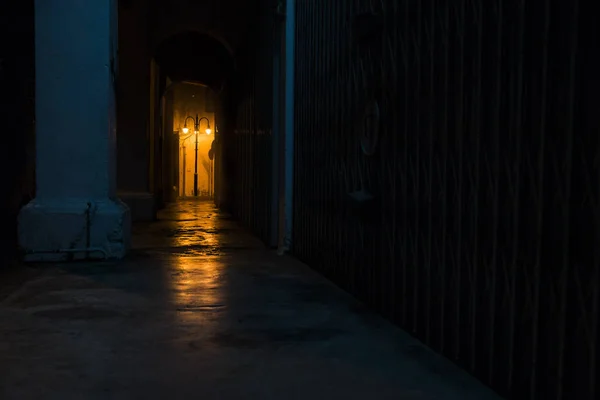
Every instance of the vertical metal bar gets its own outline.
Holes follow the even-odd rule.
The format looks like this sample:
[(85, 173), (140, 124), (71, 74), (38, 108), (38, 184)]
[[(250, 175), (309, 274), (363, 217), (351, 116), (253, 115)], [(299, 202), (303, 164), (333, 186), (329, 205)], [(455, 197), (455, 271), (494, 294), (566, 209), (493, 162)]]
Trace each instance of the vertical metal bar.
[[(286, 60), (285, 43), (286, 25), (285, 19), (277, 29), (277, 39), (276, 46), (278, 47), (279, 57), (278, 69), (279, 73), (277, 100), (278, 104), (278, 114), (277, 127), (279, 131), (278, 138), (279, 143), (278, 147), (279, 157), (278, 163), (279, 169), (278, 178), (277, 209), (278, 217), (277, 246), (280, 252), (284, 250), (285, 224), (285, 110), (284, 106), (285, 98), (285, 91), (286, 73), (285, 64)], [(299, 7), (300, 11), (298, 15), (299, 26), (305, 33), (306, 29), (306, 20), (307, 6)], [(308, 61), (303, 57), (298, 57), (303, 62), (300, 66), (300, 70), (305, 72), (302, 80), (298, 79), (300, 90), (305, 90), (306, 86), (306, 66)], [(303, 194), (305, 191), (300, 187), (296, 192), (298, 195), (298, 207), (302, 209), (304, 198)], [(298, 232), (305, 232), (306, 222), (300, 219)], [(306, 237), (301, 233), (299, 237), (302, 246), (306, 246)], [(302, 117), (302, 121), (306, 122), (306, 102), (304, 102)], [(305, 182), (301, 179), (295, 179), (299, 186)], [(306, 39), (304, 46), (297, 48), (297, 51), (303, 51), (306, 46)], [(303, 144), (298, 147), (299, 152), (303, 152)], [(298, 172), (303, 171), (299, 167)], [(301, 130), (300, 135), (305, 133)], [(304, 143), (299, 141), (300, 144)]]
[[(387, 299), (389, 306), (389, 312), (395, 322), (398, 320), (398, 306), (401, 302), (401, 297), (399, 296), (398, 277), (398, 270), (399, 266), (397, 262), (398, 221), (399, 208), (402, 206), (399, 204), (398, 177), (403, 171), (399, 171), (399, 158), (400, 140), (399, 134), (392, 134), (392, 148), (390, 153), (392, 160), (388, 161), (385, 169), (387, 173), (386, 178), (390, 185), (390, 198), (392, 202), (389, 218), (391, 222), (390, 233), (386, 241), (381, 238), (382, 242), (386, 242), (387, 248), (386, 248), (389, 259), (381, 262), (387, 262), (388, 266), (387, 287), (389, 291), (387, 295)], [(390, 103), (400, 100), (399, 92), (400, 82), (398, 78), (399, 72), (399, 67), (397, 57), (398, 51), (398, 30), (395, 30), (386, 36), (386, 46), (389, 65), (386, 72), (390, 75), (391, 81), (396, 89), (393, 93), (387, 92), (386, 97)], [(389, 132), (399, 127), (401, 118), (400, 113), (394, 113), (390, 121), (392, 126), (388, 126), (385, 133)], [(399, 17), (399, 7), (398, 2), (393, 2), (387, 12), (391, 14), (389, 17), (396, 21)], [(386, 207), (382, 207), (380, 223), (385, 224), (386, 218)], [(384, 280), (382, 284), (387, 284)], [(407, 133), (403, 132), (403, 136)]]
[[(316, 31), (318, 26), (317, 19), (320, 11), (316, 1), (312, 0), (310, 3), (310, 20), (308, 23), (309, 30), (308, 41), (310, 50), (307, 57), (308, 63), (307, 93), (311, 97), (311, 101), (307, 104), (307, 120), (305, 123), (306, 128), (304, 133), (305, 147), (303, 161), (313, 166), (315, 149), (314, 134), (316, 123), (316, 112), (318, 108), (317, 102), (319, 97), (315, 87), (315, 83), (319, 58), (317, 53), (319, 48), (319, 37)], [(318, 242), (315, 239), (315, 216), (313, 211), (305, 216), (306, 226), (306, 241), (308, 248), (309, 259), (313, 262), (317, 261), (315, 257), (315, 248)], [(310, 208), (314, 205), (313, 200), (315, 193), (316, 185), (314, 168), (305, 168), (306, 190), (304, 194), (306, 206)]]
[[(538, 238), (542, 237), (544, 208), (543, 200), (544, 190), (545, 138), (546, 122), (547, 86), (548, 64), (548, 40), (550, 24), (550, 10), (549, 1), (546, 0), (542, 10), (543, 24), (543, 38), (541, 66), (541, 82), (542, 86), (540, 96), (540, 113), (539, 117), (540, 145), (537, 167), (538, 183), (538, 196), (539, 202), (536, 215), (536, 234)], [(539, 339), (540, 304), (541, 264), (542, 248), (541, 243), (538, 243), (533, 278), (534, 285), (533, 302), (533, 316), (532, 320), (533, 326), (532, 342), (533, 356), (533, 368), (530, 385), (530, 396), (532, 400), (536, 400), (537, 372), (537, 354)]]
[[(315, 66), (315, 80), (313, 84), (315, 98), (314, 99), (314, 104), (315, 113), (312, 120), (313, 124), (313, 129), (311, 129), (311, 140), (313, 144), (312, 158), (311, 165), (316, 166), (320, 161), (319, 152), (320, 154), (321, 135), (318, 135), (324, 128), (321, 116), (323, 110), (324, 82), (322, 78), (325, 67), (323, 62), (324, 58), (324, 43), (327, 39), (325, 33), (324, 18), (331, 3), (320, 5), (321, 12), (316, 13), (314, 30), (317, 40), (314, 49), (316, 61)], [(313, 242), (313, 248), (315, 252), (315, 257), (320, 258), (321, 249), (323, 245), (325, 223), (322, 208), (316, 204), (315, 198), (323, 198), (323, 175), (318, 168), (311, 168), (312, 176), (313, 188), (311, 201), (313, 222), (312, 232)]]
[(523, 122), (523, 100), (524, 96), (523, 89), (524, 40), (525, 30), (525, 2), (521, 0), (517, 3), (516, 56), (517, 61), (516, 70), (515, 94), (512, 100), (513, 108), (510, 113), (514, 115), (513, 134), (515, 141), (515, 153), (514, 182), (512, 226), (512, 238), (511, 247), (512, 251), (510, 263), (510, 282), (511, 292), (508, 334), (508, 374), (507, 389), (512, 392), (514, 377), (516, 326), (518, 315), (516, 310), (517, 304), (516, 296), (520, 240), (520, 226), (521, 216), (520, 203), (522, 182), (521, 177)]
[(186, 188), (186, 181), (187, 169), (186, 160), (187, 152), (185, 144), (185, 140), (183, 143), (184, 143), (182, 147), (183, 157), (183, 163), (182, 184), (182, 197), (187, 197)]
[(464, 0), (461, 0), (457, 7), (455, 24), (456, 24), (458, 47), (455, 57), (455, 61), (457, 64), (458, 75), (456, 78), (456, 106), (455, 137), (457, 150), (456, 185), (455, 189), (457, 194), (455, 214), (456, 234), (456, 240), (454, 274), (454, 309), (455, 313), (454, 332), (453, 356), (455, 360), (459, 359), (461, 355), (460, 341), (461, 335), (461, 321), (462, 317), (461, 312), (462, 249), (463, 231), (462, 225), (463, 217), (463, 165), (464, 125), (463, 121), (464, 115), (464, 49), (465, 7)]
[[(413, 332), (418, 332), (419, 328), (419, 294), (420, 276), (419, 272), (420, 268), (420, 239), (421, 231), (420, 227), (421, 221), (420, 217), (421, 209), (420, 199), (421, 183), (420, 165), (421, 161), (420, 146), (421, 116), (416, 112), (415, 119), (415, 133), (417, 136), (415, 142), (413, 167), (414, 171), (414, 194), (415, 200), (413, 205), (415, 210), (414, 213), (415, 217), (413, 231), (413, 251), (414, 255), (413, 266), (413, 295), (412, 328)], [(414, 53), (416, 66), (414, 79), (416, 83), (414, 98), (417, 111), (420, 111), (421, 99), (422, 75), (422, 64), (421, 60), (422, 42), (422, 23), (421, 2), (417, 2), (415, 16), (416, 21), (414, 43), (415, 48)]]
[(558, 358), (557, 362), (558, 388), (557, 399), (567, 399), (568, 394), (564, 392), (564, 365), (566, 342), (567, 297), (570, 263), (569, 243), (570, 235), (570, 206), (569, 202), (571, 189), (571, 178), (573, 159), (574, 116), (575, 98), (575, 78), (577, 57), (578, 41), (577, 29), (572, 28), (577, 26), (579, 0), (570, 1), (571, 17), (569, 24), (571, 33), (568, 71), (568, 88), (566, 102), (566, 141), (564, 151), (565, 163), (563, 172), (565, 181), (564, 186), (564, 192), (562, 197), (564, 226), (561, 239), (565, 246), (562, 256), (559, 277), (559, 285), (562, 296), (558, 318), (559, 335), (563, 339), (558, 342)]
[(434, 148), (434, 128), (433, 124), (436, 117), (435, 112), (435, 20), (435, 6), (431, 0), (427, 2), (427, 15), (425, 19), (425, 32), (427, 40), (428, 56), (428, 90), (426, 114), (428, 115), (427, 122), (428, 155), (426, 177), (426, 198), (427, 222), (426, 239), (424, 245), (425, 286), (424, 306), (425, 322), (424, 333), (425, 343), (430, 344), (431, 340), (432, 284), (432, 239), (434, 234), (433, 217), (433, 192)]
[(410, 174), (409, 139), (409, 106), (411, 99), (409, 90), (411, 77), (409, 65), (410, 29), (409, 2), (404, 0), (402, 29), (399, 35), (399, 42), (402, 56), (403, 72), (403, 92), (404, 96), (403, 125), (403, 140), (401, 153), (403, 174), (401, 188), (402, 203), (403, 208), (401, 212), (402, 216), (401, 250), (402, 274), (402, 282), (401, 295), (402, 293), (401, 319), (402, 325), (406, 328), (408, 325), (408, 269), (416, 267), (409, 264), (408, 249), (410, 245), (410, 236), (409, 223), (410, 211), (408, 207), (410, 193), (409, 195), (408, 175)]
[(446, 328), (445, 330), (447, 292), (446, 287), (446, 269), (448, 261), (447, 252), (447, 213), (448, 193), (447, 189), (448, 171), (448, 134), (449, 90), (449, 26), (449, 6), (446, 2), (442, 0), (441, 12), (442, 34), (442, 47), (443, 51), (442, 70), (444, 74), (442, 93), (443, 93), (443, 101), (441, 123), (441, 131), (440, 144), (442, 155), (442, 159), (440, 162), (442, 170), (440, 192), (441, 190), (441, 225), (438, 230), (441, 232), (440, 257), (440, 295), (439, 326), (440, 332), (438, 348), (443, 355), (445, 348), (445, 342)]
[(473, 161), (471, 165), (473, 177), (471, 190), (476, 194), (471, 197), (475, 200), (470, 206), (473, 217), (471, 229), (472, 241), (472, 259), (470, 265), (472, 277), (471, 281), (470, 318), (470, 365), (471, 371), (476, 371), (476, 362), (480, 344), (477, 337), (478, 329), (478, 315), (477, 310), (478, 304), (477, 293), (479, 292), (481, 283), (478, 279), (478, 271), (480, 267), (479, 248), (480, 244), (478, 231), (479, 223), (479, 207), (480, 163), (482, 127), (481, 120), (481, 104), (485, 101), (482, 97), (481, 80), (482, 59), (483, 47), (482, 43), (483, 37), (482, 27), (483, 21), (483, 3), (479, 0), (474, 0), (472, 4), (475, 30), (475, 51), (473, 74), (475, 85), (473, 85), (471, 126), (474, 143), (470, 157)]
[[(335, 83), (335, 87), (333, 100), (335, 109), (340, 109), (342, 106), (342, 91), (341, 86), (345, 80), (343, 75), (346, 71), (342, 68), (344, 55), (343, 51), (345, 32), (343, 28), (344, 6), (345, 0), (337, 0), (336, 5), (337, 12), (334, 13), (335, 28), (334, 32), (336, 32), (335, 40), (334, 67), (335, 74), (333, 78)], [(335, 173), (332, 178), (337, 184), (333, 186), (334, 190), (332, 202), (338, 199), (338, 194), (343, 192), (345, 185), (344, 181), (345, 177), (340, 167), (344, 161), (343, 153), (341, 150), (341, 136), (344, 131), (343, 126), (343, 117), (342, 112), (337, 112), (333, 118), (333, 127), (335, 134), (335, 152), (330, 155), (333, 165), (335, 165)], [(343, 229), (333, 229), (336, 233), (336, 247), (338, 255), (335, 260), (336, 266), (334, 272), (339, 278), (342, 285), (346, 283), (346, 276), (343, 266), (346, 264), (344, 259), (345, 233), (345, 221), (340, 211), (335, 213), (336, 226), (343, 226)]]
[(496, 9), (497, 25), (495, 48), (496, 52), (494, 60), (497, 66), (495, 73), (495, 92), (493, 96), (492, 139), (493, 157), (491, 174), (492, 180), (491, 184), (493, 193), (492, 208), (492, 243), (490, 273), (491, 271), (489, 294), (490, 299), (488, 312), (489, 314), (489, 331), (490, 347), (488, 367), (488, 382), (491, 384), (494, 380), (495, 332), (495, 319), (497, 304), (496, 293), (498, 261), (498, 241), (499, 209), (499, 176), (500, 172), (499, 163), (499, 149), (500, 145), (499, 134), (502, 88), (502, 47), (503, 45), (502, 36), (503, 14), (502, 1), (495, 2)]

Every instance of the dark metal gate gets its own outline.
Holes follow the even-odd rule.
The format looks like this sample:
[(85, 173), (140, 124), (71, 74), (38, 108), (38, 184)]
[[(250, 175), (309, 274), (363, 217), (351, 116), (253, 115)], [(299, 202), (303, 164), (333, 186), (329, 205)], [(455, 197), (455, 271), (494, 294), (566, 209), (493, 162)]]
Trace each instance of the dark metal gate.
[(600, 100), (597, 13), (587, 2), (550, 0), (328, 0), (297, 0), (296, 79), (296, 130), (294, 254), (404, 327), (433, 348), (461, 365), (505, 396), (522, 399), (588, 399), (597, 398), (600, 235)]
[(232, 163), (233, 167), (229, 183), (233, 190), (233, 212), (266, 243), (270, 243), (272, 239), (272, 229), (271, 216), (273, 204), (272, 194), (273, 190), (272, 152), (273, 146), (272, 109), (273, 105), (272, 96), (272, 35), (273, 15), (265, 5), (265, 9), (259, 12), (254, 25), (247, 37), (247, 42), (238, 56), (238, 74), (232, 83), (230, 92), (234, 125), (230, 136), (225, 139), (230, 141), (233, 157)]

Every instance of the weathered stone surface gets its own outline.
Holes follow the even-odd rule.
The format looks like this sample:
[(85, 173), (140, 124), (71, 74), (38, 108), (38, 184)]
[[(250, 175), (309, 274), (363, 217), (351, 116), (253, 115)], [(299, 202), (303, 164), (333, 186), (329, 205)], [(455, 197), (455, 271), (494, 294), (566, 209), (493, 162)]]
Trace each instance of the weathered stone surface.
[(36, 102), (36, 197), (21, 210), (18, 220), (19, 244), (26, 255), (26, 261), (53, 261), (98, 257), (122, 258), (129, 247), (130, 229), (130, 213), (128, 208), (116, 198), (116, 112), (114, 87), (116, 78), (117, 36), (116, 1), (86, 2), (71, 0), (39, 0), (35, 2)]
[(84, 398), (88, 399), (179, 398), (228, 399), (354, 399), (474, 400), (497, 399), (486, 388), (397, 328), (371, 312), (303, 264), (265, 249), (257, 239), (248, 235), (229, 216), (218, 213), (210, 203), (178, 202), (160, 213), (159, 221), (134, 225), (132, 254), (124, 260), (92, 263), (65, 263), (29, 269), (14, 279), (3, 278), (0, 282), (12, 282), (8, 291), (0, 291), (0, 398), (9, 400), (34, 398), (55, 399)]
[(128, 251), (131, 238), (131, 221), (129, 209), (125, 204), (117, 200), (107, 200), (95, 202), (90, 202), (67, 199), (56, 201), (42, 201), (35, 199), (23, 208), (19, 216), (19, 240), (21, 247), (25, 254), (25, 261), (59, 261), (87, 259), (123, 258)]

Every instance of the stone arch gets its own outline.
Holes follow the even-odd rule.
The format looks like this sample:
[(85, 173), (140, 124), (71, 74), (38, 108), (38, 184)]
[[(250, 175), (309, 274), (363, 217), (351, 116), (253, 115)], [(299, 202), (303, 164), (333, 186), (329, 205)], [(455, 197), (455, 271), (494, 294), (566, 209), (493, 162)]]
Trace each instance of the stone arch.
[(207, 36), (220, 43), (228, 52), (233, 59), (234, 55), (234, 49), (230, 42), (219, 33), (210, 29), (199, 28), (196, 24), (190, 24), (189, 26), (183, 25), (172, 26), (168, 29), (161, 31), (153, 40), (151, 49), (152, 53), (155, 53), (162, 43), (166, 42), (170, 38), (187, 33), (193, 33)]
[(187, 30), (183, 29), (177, 29), (174, 34), (167, 36), (153, 48), (152, 54), (158, 64), (173, 81), (193, 81), (202, 83), (214, 89), (221, 87), (235, 71), (235, 59), (230, 46), (221, 38), (206, 33), (202, 30), (196, 29)]

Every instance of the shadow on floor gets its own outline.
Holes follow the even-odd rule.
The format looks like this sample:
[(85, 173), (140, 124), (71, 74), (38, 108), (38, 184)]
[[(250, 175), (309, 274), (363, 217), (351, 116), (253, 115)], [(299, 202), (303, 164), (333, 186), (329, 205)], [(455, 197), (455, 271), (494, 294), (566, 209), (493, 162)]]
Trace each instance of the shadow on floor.
[(297, 261), (276, 255), (208, 202), (181, 201), (166, 208), (157, 222), (135, 225), (132, 254), (125, 261), (47, 265), (30, 268), (34, 272), (0, 298), (0, 399), (42, 398), (47, 399), (149, 399), (178, 398), (229, 399), (417, 399), (438, 400), (496, 399), (495, 395), (447, 361), (434, 354), (400, 330), (365, 309), (351, 297)]

